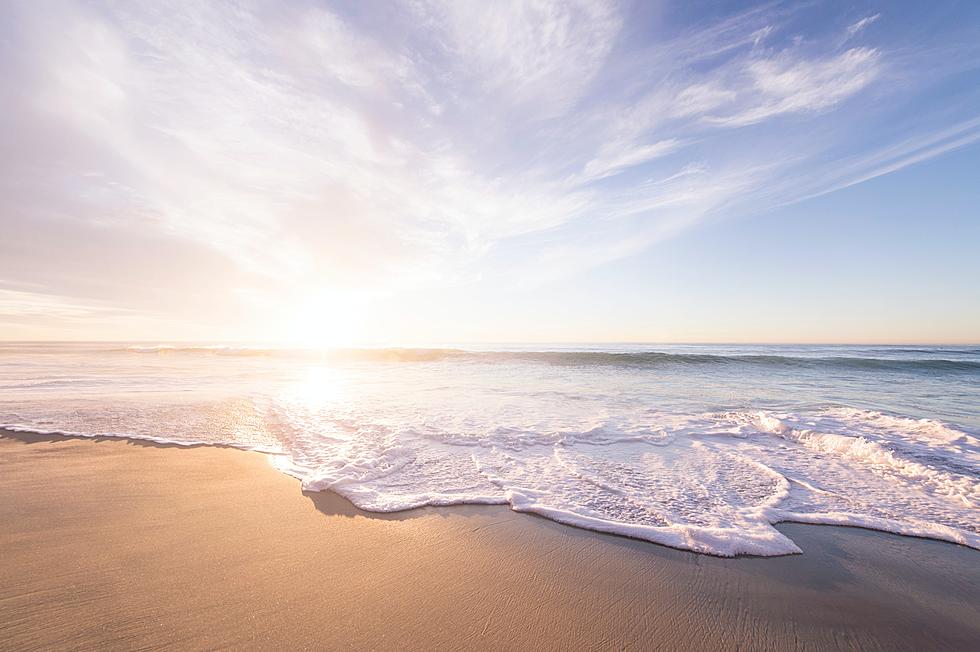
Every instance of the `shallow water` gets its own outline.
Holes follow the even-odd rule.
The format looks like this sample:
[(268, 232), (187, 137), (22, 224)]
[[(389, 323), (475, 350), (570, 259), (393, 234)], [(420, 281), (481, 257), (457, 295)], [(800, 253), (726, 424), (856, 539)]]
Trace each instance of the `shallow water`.
[(0, 424), (33, 431), (140, 438), (181, 443), (220, 443), (269, 452), (278, 468), (301, 479), (308, 490), (334, 490), (365, 510), (386, 511), (456, 503), (500, 503), (568, 523), (718, 555), (791, 553), (799, 548), (771, 525), (784, 520), (857, 525), (980, 546), (980, 347), (697, 346), (503, 346), (315, 351), (238, 346), (75, 343), (0, 345)]

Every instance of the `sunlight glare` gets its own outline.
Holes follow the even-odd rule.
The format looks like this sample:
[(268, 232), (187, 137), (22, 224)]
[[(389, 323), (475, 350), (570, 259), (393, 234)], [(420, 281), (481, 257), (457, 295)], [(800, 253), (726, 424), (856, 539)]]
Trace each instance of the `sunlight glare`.
[(291, 344), (310, 349), (332, 349), (352, 346), (358, 338), (364, 318), (365, 302), (362, 298), (352, 294), (344, 294), (320, 290), (309, 295), (299, 303), (292, 312), (290, 321), (287, 327), (287, 339)]
[(340, 400), (344, 394), (344, 384), (342, 375), (336, 370), (325, 366), (316, 366), (308, 368), (303, 377), (288, 389), (288, 397), (310, 410), (315, 410)]

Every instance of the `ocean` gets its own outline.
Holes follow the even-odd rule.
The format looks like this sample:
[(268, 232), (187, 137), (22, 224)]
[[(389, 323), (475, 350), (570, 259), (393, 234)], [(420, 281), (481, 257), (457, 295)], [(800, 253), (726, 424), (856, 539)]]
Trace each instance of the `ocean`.
[(324, 351), (241, 345), (125, 343), (4, 343), (0, 345), (0, 427), (29, 432), (138, 439), (182, 445), (221, 445), (266, 452), (274, 467), (301, 480), (305, 491), (334, 491), (366, 511), (389, 512), (429, 505), (504, 504), (567, 524), (715, 555), (782, 555), (801, 551), (772, 525), (784, 521), (849, 525), (951, 541), (980, 550), (980, 347), (928, 346), (516, 345), (447, 346), (423, 349), (359, 349)]

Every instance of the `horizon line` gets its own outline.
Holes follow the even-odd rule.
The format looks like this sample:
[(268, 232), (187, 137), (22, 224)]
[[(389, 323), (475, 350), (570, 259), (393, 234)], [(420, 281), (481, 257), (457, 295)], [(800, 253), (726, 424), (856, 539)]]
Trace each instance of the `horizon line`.
[(218, 344), (264, 346), (283, 348), (315, 350), (373, 348), (421, 349), (463, 345), (585, 345), (716, 346), (876, 346), (889, 347), (912, 346), (939, 346), (980, 347), (980, 341), (836, 341), (692, 341), (618, 340), (465, 340), (422, 343), (361, 342), (332, 346), (321, 346), (291, 342), (264, 340), (230, 339), (46, 339), (35, 340), (15, 339), (0, 339), (0, 344), (81, 344), (85, 343), (170, 344)]

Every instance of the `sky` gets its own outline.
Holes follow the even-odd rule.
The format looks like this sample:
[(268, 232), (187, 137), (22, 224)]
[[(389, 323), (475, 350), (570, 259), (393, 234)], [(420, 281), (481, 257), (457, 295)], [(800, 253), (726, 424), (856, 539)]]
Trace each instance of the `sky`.
[(209, 2), (92, 2), (7, 0), (0, 10), (0, 340), (269, 341), (329, 346), (463, 342), (980, 342), (980, 2), (615, 2), (609, 1)]

